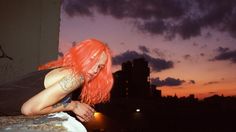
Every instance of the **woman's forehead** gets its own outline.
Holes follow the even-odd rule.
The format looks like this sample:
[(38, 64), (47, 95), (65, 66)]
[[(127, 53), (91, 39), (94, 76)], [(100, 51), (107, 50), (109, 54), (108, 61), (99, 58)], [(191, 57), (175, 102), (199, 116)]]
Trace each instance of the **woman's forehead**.
[(106, 60), (107, 60), (107, 56), (105, 52), (103, 51), (101, 54), (100, 59), (99, 57), (99, 62), (103, 64), (105, 64)]

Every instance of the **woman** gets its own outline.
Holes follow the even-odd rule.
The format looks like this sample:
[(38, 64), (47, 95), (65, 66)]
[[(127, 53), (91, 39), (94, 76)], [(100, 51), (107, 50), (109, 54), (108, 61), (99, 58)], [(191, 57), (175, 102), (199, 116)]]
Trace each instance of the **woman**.
[[(25, 115), (38, 115), (51, 113), (63, 111), (73, 111), (76, 115), (81, 121), (89, 121), (93, 116), (95, 111), (91, 106), (99, 103), (104, 102), (109, 100), (109, 95), (113, 82), (112, 74), (111, 69), (111, 55), (109, 50), (107, 46), (101, 42), (97, 40), (93, 39), (89, 39), (82, 42), (73, 47), (62, 57), (57, 60), (48, 63), (39, 67), (39, 71), (30, 74), (22, 78), (17, 81), (3, 85), (0, 89), (7, 89), (10, 91), (9, 94), (1, 94), (1, 96), (11, 96), (12, 92), (11, 89), (17, 89), (19, 94), (20, 99), (17, 98), (17, 100), (14, 106), (10, 105), (5, 105), (9, 107), (10, 111), (6, 107), (0, 110), (2, 111), (9, 111), (7, 112), (14, 111), (13, 112), (17, 111), (17, 107), (13, 107), (18, 105), (20, 105), (21, 113)], [(72, 94), (78, 88), (82, 90), (77, 100), (71, 100)], [(33, 93), (30, 98), (26, 98)], [(31, 85), (24, 86), (29, 83)]]

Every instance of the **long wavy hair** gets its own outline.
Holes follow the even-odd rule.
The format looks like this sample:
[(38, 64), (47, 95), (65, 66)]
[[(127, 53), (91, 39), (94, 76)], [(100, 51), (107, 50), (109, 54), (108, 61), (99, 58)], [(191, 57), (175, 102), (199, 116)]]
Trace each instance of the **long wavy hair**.
[[(73, 47), (62, 57), (56, 60), (47, 63), (43, 65), (38, 68), (40, 70), (53, 68), (58, 67), (64, 67), (71, 68), (74, 73), (80, 75), (82, 74), (85, 80), (84, 84), (83, 84), (81, 93), (79, 97), (81, 101), (82, 102), (92, 105), (108, 101), (110, 97), (110, 91), (112, 87), (113, 83), (113, 78), (111, 68), (111, 53), (107, 45), (95, 39), (88, 39), (77, 44)], [(99, 58), (104, 51), (107, 56), (107, 59), (105, 65), (97, 75), (91, 80), (89, 80), (89, 76), (88, 71), (98, 62)]]

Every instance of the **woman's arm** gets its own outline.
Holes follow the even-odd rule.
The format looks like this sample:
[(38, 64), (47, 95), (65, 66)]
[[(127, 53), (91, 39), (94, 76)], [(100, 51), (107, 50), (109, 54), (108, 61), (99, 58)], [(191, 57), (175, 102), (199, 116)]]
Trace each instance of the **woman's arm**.
[(41, 110), (41, 113), (48, 113), (48, 112), (50, 113), (64, 111), (73, 111), (76, 115), (76, 117), (82, 121), (82, 122), (91, 120), (94, 116), (94, 114), (95, 110), (91, 107), (88, 105), (84, 103), (82, 103), (78, 101), (71, 101), (70, 103), (64, 104), (59, 103), (50, 107), (44, 108), (46, 109)]
[[(81, 80), (83, 79), (80, 79), (81, 77), (73, 75), (74, 74), (67, 74), (61, 79), (46, 89), (45, 89), (31, 98), (26, 102), (23, 105), (21, 109), (22, 113), (27, 115), (44, 114), (51, 113), (51, 111), (41, 111), (46, 108), (52, 106), (55, 104), (63, 98), (68, 94), (74, 90), (78, 87), (82, 85), (83, 82)], [(68, 110), (70, 110), (69, 108)], [(54, 112), (53, 110), (52, 112)]]
[(92, 116), (91, 115), (94, 111), (91, 107), (85, 104), (81, 103), (77, 101), (71, 101), (70, 103), (62, 105), (54, 105), (56, 104), (63, 98), (74, 90), (82, 85), (84, 80), (82, 76), (78, 76), (72, 73), (66, 75), (60, 80), (31, 98), (26, 102), (22, 105), (21, 110), (22, 113), (26, 115), (38, 115), (51, 113), (63, 111), (72, 111), (81, 118), (86, 122), (87, 118), (84, 119), (84, 114)]

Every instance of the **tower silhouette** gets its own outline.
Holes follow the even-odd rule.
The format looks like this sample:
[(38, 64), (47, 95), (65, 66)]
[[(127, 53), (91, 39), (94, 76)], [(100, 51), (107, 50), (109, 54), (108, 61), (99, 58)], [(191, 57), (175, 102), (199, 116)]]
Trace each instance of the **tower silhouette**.
[(134, 61), (129, 61), (122, 63), (122, 68), (121, 70), (114, 73), (114, 78), (115, 80), (113, 88), (111, 94), (112, 94), (112, 98), (119, 97), (145, 97), (149, 96), (150, 92), (150, 81), (149, 83), (150, 68), (148, 67), (148, 63), (144, 58), (141, 58), (137, 59), (132, 60)]

